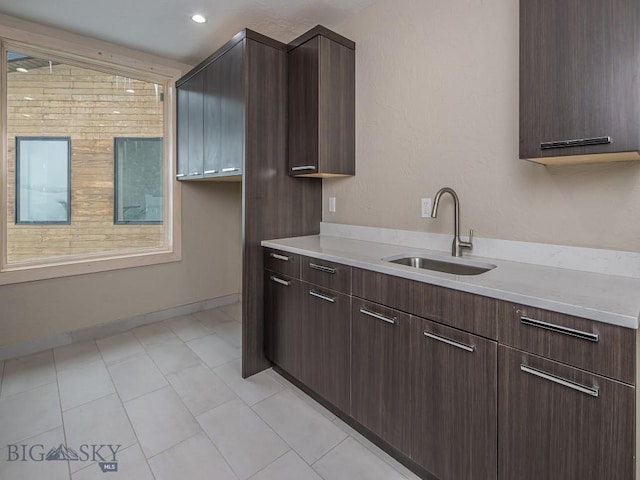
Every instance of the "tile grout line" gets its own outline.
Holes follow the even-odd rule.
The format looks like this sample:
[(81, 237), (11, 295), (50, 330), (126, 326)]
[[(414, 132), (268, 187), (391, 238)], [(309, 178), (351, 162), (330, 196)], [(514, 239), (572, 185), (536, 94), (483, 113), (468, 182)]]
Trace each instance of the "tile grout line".
[[(56, 380), (56, 387), (58, 395), (60, 414), (61, 425), (63, 430), (63, 436), (64, 444), (68, 449), (68, 442), (65, 424), (64, 419), (64, 411), (62, 405), (62, 399), (58, 374), (58, 368), (53, 349), (51, 349), (51, 355), (52, 357)], [(68, 476), (69, 480), (72, 480), (72, 476), (70, 462), (66, 461), (67, 465)]]
[[(345, 438), (328, 451), (319, 458), (314, 462), (310, 464), (305, 461), (309, 467), (313, 469), (317, 474), (323, 478), (325, 478), (322, 474), (315, 469), (314, 466), (332, 452), (349, 439), (352, 438), (348, 433), (346, 438)], [(304, 462), (304, 457), (303, 460)]]
[[(125, 403), (122, 399), (114, 381), (103, 354), (96, 341), (96, 345), (99, 353), (105, 365), (105, 368), (114, 387), (115, 394), (116, 394), (121, 406), (128, 421), (132, 431), (135, 437), (146, 464), (151, 475), (154, 480), (156, 479), (155, 475), (144, 452), (141, 441), (140, 440), (132, 422), (124, 403)], [(139, 342), (137, 338), (133, 335), (134, 339), (139, 343), (142, 348), (146, 352), (143, 345)]]
[[(338, 421), (352, 428), (338, 416), (334, 414), (286, 379), (274, 371), (273, 373), (277, 376), (276, 380), (282, 379), (286, 383), (280, 382), (286, 389), (290, 391), (298, 398), (311, 408), (314, 409), (305, 399), (309, 399), (318, 404), (322, 409), (326, 410), (334, 416), (331, 420), (320, 412), (317, 412), (334, 425), (346, 435), (346, 438), (334, 446), (331, 450), (349, 438), (351, 438), (373, 455), (397, 472), (404, 478), (408, 480), (408, 478), (403, 471), (383, 457), (379, 456), (356, 437), (336, 423)], [(379, 447), (371, 442), (363, 436), (364, 439), (370, 443), (373, 447), (389, 457), (394, 462), (405, 468), (407, 468)], [(314, 464), (330, 452), (329, 451), (313, 463)], [(357, 430), (353, 429), (357, 433), (361, 435)], [(305, 398), (300, 398), (301, 394)]]
[[(179, 339), (181, 341), (185, 344), (189, 341), (198, 339), (211, 334), (212, 333), (207, 333), (191, 338), (187, 341), (183, 340), (180, 336), (174, 329), (169, 326), (169, 321), (170, 323), (171, 319), (167, 320), (166, 320), (162, 323), (166, 323), (167, 328), (169, 328)], [(193, 318), (193, 320), (200, 324), (203, 328), (207, 329), (210, 327), (208, 327), (202, 323), (199, 319), (194, 316), (196, 315), (191, 314), (187, 316)]]
[[(409, 480), (409, 477), (394, 464), (396, 464), (402, 467), (414, 475), (414, 473), (389, 454), (372, 442), (338, 416), (331, 422), (347, 434), (347, 438), (351, 438), (366, 450), (377, 458), (393, 469), (405, 479)], [(335, 422), (339, 422), (345, 425), (352, 430), (376, 450), (374, 451), (362, 441), (338, 424)], [(382, 456), (378, 455), (377, 451), (384, 455)], [(391, 463), (387, 458), (391, 459)]]
[[(205, 367), (209, 369), (210, 372), (223, 382), (223, 384), (233, 392), (236, 396), (236, 398), (223, 403), (198, 415), (200, 416), (212, 411), (235, 400), (239, 400), (257, 416), (266, 426), (270, 430), (279, 438), (280, 438), (289, 449), (270, 463), (251, 475), (248, 480), (262, 471), (283, 456), (292, 451), (297, 453), (293, 447), (283, 438), (255, 411), (251, 405), (250, 405), (235, 392), (233, 388), (225, 382), (223, 378), (218, 375), (214, 370), (214, 368), (206, 364), (198, 354), (194, 352), (200, 359)], [(197, 419), (197, 417), (192, 414), (192, 415), (204, 433), (229, 467), (236, 477), (240, 478), (240, 476), (228, 462), (225, 456), (220, 451), (214, 441), (205, 430)], [(234, 348), (238, 348), (219, 336), (214, 332), (210, 335), (215, 335), (222, 341)], [(219, 368), (239, 360), (236, 358), (215, 367), (215, 368)], [(270, 398), (283, 390), (274, 393), (266, 398)], [(183, 342), (191, 351), (191, 348), (187, 345), (187, 342)], [(176, 391), (176, 393), (182, 402), (182, 400)], [(221, 322), (225, 324), (230, 322)], [(225, 314), (227, 312), (221, 312)], [(260, 401), (267, 400), (266, 399)]]
[[(156, 366), (164, 378), (168, 385), (173, 391), (181, 403), (189, 413), (193, 419), (200, 429), (201, 431), (176, 444), (171, 446), (164, 450), (149, 458), (147, 458), (143, 451), (143, 455), (147, 461), (149, 467), (153, 475), (153, 470), (151, 469), (151, 465), (149, 464), (149, 460), (183, 443), (201, 433), (203, 433), (211, 443), (214, 448), (219, 454), (220, 456), (227, 465), (232, 473), (239, 479), (240, 478), (235, 471), (228, 462), (226, 458), (222, 454), (213, 440), (211, 439), (206, 431), (197, 419), (197, 418), (186, 405), (182, 399), (182, 398), (175, 389), (172, 383), (168, 380), (166, 375), (162, 372), (154, 359), (149, 355), (149, 357), (154, 365)], [(202, 360), (197, 353), (193, 352), (189, 346), (169, 327), (167, 326), (176, 336), (181, 343), (191, 351), (200, 359), (201, 363), (205, 368), (210, 368)], [(225, 404), (233, 400), (228, 400), (230, 401), (225, 402), (221, 405)], [(143, 349), (147, 351), (144, 345), (142, 345)], [(212, 408), (206, 412), (213, 410)], [(178, 370), (180, 371), (185, 370), (184, 369)], [(184, 368), (190, 368), (189, 366)], [(176, 371), (172, 373), (177, 373)], [(131, 422), (129, 418), (130, 424)], [(132, 427), (133, 430), (133, 424)], [(134, 431), (135, 434), (135, 428)], [(137, 439), (137, 433), (136, 436)]]
[(4, 360), (2, 363), (2, 370), (0, 373), (0, 398), (3, 398), (1, 397), (2, 393), (2, 389), (4, 381), (4, 372), (6, 367), (6, 363)]

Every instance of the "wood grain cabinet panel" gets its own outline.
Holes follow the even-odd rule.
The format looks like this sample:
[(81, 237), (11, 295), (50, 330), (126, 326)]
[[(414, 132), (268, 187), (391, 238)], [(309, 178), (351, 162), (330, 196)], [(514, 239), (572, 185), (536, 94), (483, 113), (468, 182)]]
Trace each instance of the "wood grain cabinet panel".
[[(187, 158), (188, 171), (186, 176), (179, 176), (180, 180), (215, 179), (222, 179), (242, 174), (245, 160), (245, 138), (246, 128), (245, 117), (247, 106), (245, 89), (248, 84), (244, 74), (246, 70), (245, 55), (247, 48), (247, 38), (238, 38), (208, 59), (177, 82), (178, 98), (177, 104), (178, 114), (178, 153)], [(183, 167), (179, 166), (178, 171), (182, 171)], [(186, 140), (186, 150), (183, 144)]]
[(355, 43), (319, 25), (290, 43), (288, 55), (289, 67), (289, 170), (292, 175), (320, 176), (355, 175)]
[(490, 298), (450, 289), (419, 282), (412, 282), (413, 293), (412, 298), (413, 302), (411, 312), (416, 315), (449, 325), (493, 339), (497, 339), (497, 300)]
[(500, 480), (600, 480), (604, 479), (629, 480), (634, 479), (634, 431), (635, 389), (627, 385), (507, 347), (499, 346), (500, 373), (499, 386), (499, 476)]
[(361, 424), (401, 452), (409, 452), (411, 425), (410, 409), (412, 390), (410, 385), (412, 366), (410, 359), (410, 315), (380, 305), (353, 298), (351, 314), (352, 327), (351, 356), (351, 416)]
[(344, 412), (350, 412), (350, 352), (351, 330), (350, 314), (351, 310), (351, 297), (302, 281), (302, 348), (303, 354), (300, 380), (322, 397)]
[(492, 341), (416, 317), (411, 317), (411, 366), (413, 390), (411, 397), (411, 420), (412, 428), (411, 459), (442, 480), (496, 480), (497, 473), (497, 343)]
[(264, 267), (269, 270), (280, 273), (293, 278), (300, 279), (300, 256), (292, 253), (271, 249), (264, 248)]
[(219, 58), (203, 71), (204, 77), (204, 95), (203, 104), (204, 112), (203, 116), (204, 156), (203, 175), (206, 177), (217, 175), (222, 169), (222, 152), (221, 148), (222, 140), (222, 128), (223, 120), (221, 108), (222, 102), (222, 98), (220, 94), (222, 87), (223, 75), (222, 68), (223, 70), (222, 60)]
[(296, 378), (300, 378), (302, 367), (302, 326), (301, 319), (302, 289), (299, 281), (276, 272), (265, 270), (264, 284), (265, 288), (265, 349), (267, 357), (275, 364)]
[(326, 288), (348, 294), (351, 294), (352, 278), (352, 270), (350, 266), (308, 257), (301, 257), (301, 278), (306, 281)]
[(204, 73), (197, 73), (184, 82), (178, 90), (177, 103), (177, 138), (178, 148), (177, 169), (178, 179), (194, 179), (201, 178), (203, 174), (203, 101)]
[(635, 384), (635, 353), (636, 331), (630, 329), (536, 308), (499, 301), (499, 338), (501, 343), (625, 382), (631, 384)]
[(402, 278), (362, 269), (352, 268), (352, 288), (354, 296), (406, 312), (411, 312), (412, 306), (412, 294), (413, 282)]
[[(618, 155), (618, 159), (640, 159), (640, 77), (637, 73), (640, 66), (640, 4), (637, 0), (520, 0), (520, 158), (544, 162), (546, 157), (560, 157), (559, 161), (566, 161), (586, 155), (631, 152), (625, 155)], [(570, 140), (595, 139), (610, 136), (610, 142), (552, 148), (544, 148), (551, 142)], [(596, 157), (585, 161), (597, 161)]]

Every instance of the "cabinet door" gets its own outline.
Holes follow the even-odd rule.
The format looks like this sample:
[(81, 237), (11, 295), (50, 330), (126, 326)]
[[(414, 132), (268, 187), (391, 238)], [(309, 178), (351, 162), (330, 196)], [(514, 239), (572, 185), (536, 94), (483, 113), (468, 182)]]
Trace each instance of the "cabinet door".
[(499, 418), (500, 458), (500, 480), (598, 480), (603, 479), (630, 480), (634, 479), (634, 400), (635, 392), (633, 387), (500, 345), (500, 401)]
[(288, 52), (289, 64), (289, 170), (291, 175), (355, 175), (355, 43), (319, 26), (312, 31), (319, 33), (300, 44), (296, 39), (292, 43), (297, 46)]
[[(640, 77), (636, 74), (640, 64), (640, 3), (636, 0), (520, 0), (520, 158), (531, 158), (632, 151), (639, 149), (640, 127)], [(611, 136), (611, 143), (589, 146), (576, 146), (565, 148), (541, 148), (541, 144), (565, 140), (592, 139)]]
[[(497, 343), (492, 341), (412, 316), (412, 349), (411, 360), (414, 389), (412, 400), (411, 418), (413, 426), (411, 455), (412, 459), (441, 480), (495, 480), (497, 476)], [(514, 475), (511, 480), (522, 479)]]
[(289, 129), (289, 170), (292, 175), (303, 174), (314, 174), (318, 172), (318, 159), (319, 137), (318, 133), (319, 89), (319, 55), (320, 35), (295, 48), (288, 53)]
[(379, 305), (354, 298), (352, 302), (351, 371), (351, 416), (361, 424), (401, 452), (409, 452), (411, 418), (409, 410), (411, 394), (410, 381), (410, 319), (409, 315)]
[(302, 325), (302, 345), (303, 351), (301, 381), (324, 398), (345, 412), (349, 412), (350, 406), (350, 297), (302, 281), (303, 311), (301, 317)]
[(177, 169), (176, 174), (178, 179), (183, 179), (188, 175), (189, 147), (189, 93), (187, 84), (184, 84), (176, 89), (177, 93)]
[(219, 58), (215, 63), (219, 62), (221, 110), (222, 121), (221, 126), (221, 150), (222, 174), (235, 175), (242, 173), (244, 161), (245, 135), (245, 99), (244, 62), (245, 40), (236, 45)]
[(204, 74), (200, 73), (193, 76), (185, 85), (188, 92), (188, 122), (187, 126), (188, 164), (188, 178), (195, 178), (202, 177), (203, 173), (203, 96)]
[(265, 271), (265, 349), (267, 356), (271, 361), (296, 378), (300, 378), (302, 344), (300, 316), (302, 303), (300, 281), (291, 278), (275, 272)]
[(203, 93), (204, 111), (203, 115), (204, 121), (203, 131), (204, 137), (204, 176), (211, 176), (220, 173), (222, 169), (222, 155), (221, 148), (222, 132), (221, 91), (221, 82), (222, 76), (220, 59), (218, 59), (208, 66), (204, 72), (204, 80)]

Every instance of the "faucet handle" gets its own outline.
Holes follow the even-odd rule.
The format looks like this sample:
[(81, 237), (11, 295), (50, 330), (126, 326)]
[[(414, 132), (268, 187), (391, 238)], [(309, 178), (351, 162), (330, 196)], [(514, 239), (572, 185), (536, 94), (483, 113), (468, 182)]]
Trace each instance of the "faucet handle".
[(472, 244), (473, 240), (474, 229), (470, 229), (469, 238), (468, 243)]

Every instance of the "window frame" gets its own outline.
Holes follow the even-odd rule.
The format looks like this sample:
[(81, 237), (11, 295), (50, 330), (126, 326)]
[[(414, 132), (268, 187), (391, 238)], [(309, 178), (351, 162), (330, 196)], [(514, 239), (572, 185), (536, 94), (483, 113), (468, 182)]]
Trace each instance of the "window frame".
[[(71, 137), (53, 136), (49, 137), (45, 136), (15, 136), (15, 186), (14, 190), (15, 204), (15, 215), (14, 220), (16, 225), (70, 225), (72, 212), (71, 195), (71, 170), (72, 148)], [(24, 140), (29, 140), (33, 141), (42, 140), (50, 141), (57, 140), (66, 140), (67, 146), (67, 217), (66, 221), (28, 221), (20, 220), (20, 168), (20, 142)]]
[[(118, 141), (127, 140), (140, 141), (161, 140), (161, 137), (114, 137), (113, 149), (114, 153), (114, 168), (113, 181), (114, 201), (113, 199), (114, 214), (113, 221), (114, 225), (161, 225), (164, 223), (164, 219), (159, 221), (136, 221), (118, 220), (118, 181), (117, 183), (118, 175), (118, 148), (117, 150)], [(163, 206), (164, 204), (164, 190), (163, 192)], [(163, 178), (164, 176), (164, 168), (163, 170)]]
[[(119, 47), (86, 37), (28, 23), (15, 27), (0, 19), (0, 106), (0, 187), (0, 285), (10, 284), (175, 262), (182, 260), (181, 207), (181, 184), (175, 180), (176, 165), (175, 156), (175, 121), (176, 103), (175, 82), (191, 67), (130, 49)], [(163, 182), (164, 196), (163, 205), (164, 245), (157, 248), (141, 248), (103, 253), (87, 254), (17, 262), (8, 262), (7, 244), (8, 234), (8, 186), (6, 180), (8, 171), (7, 102), (7, 51), (47, 58), (77, 66), (107, 73), (124, 76), (162, 85), (164, 94), (163, 165), (164, 169)]]

